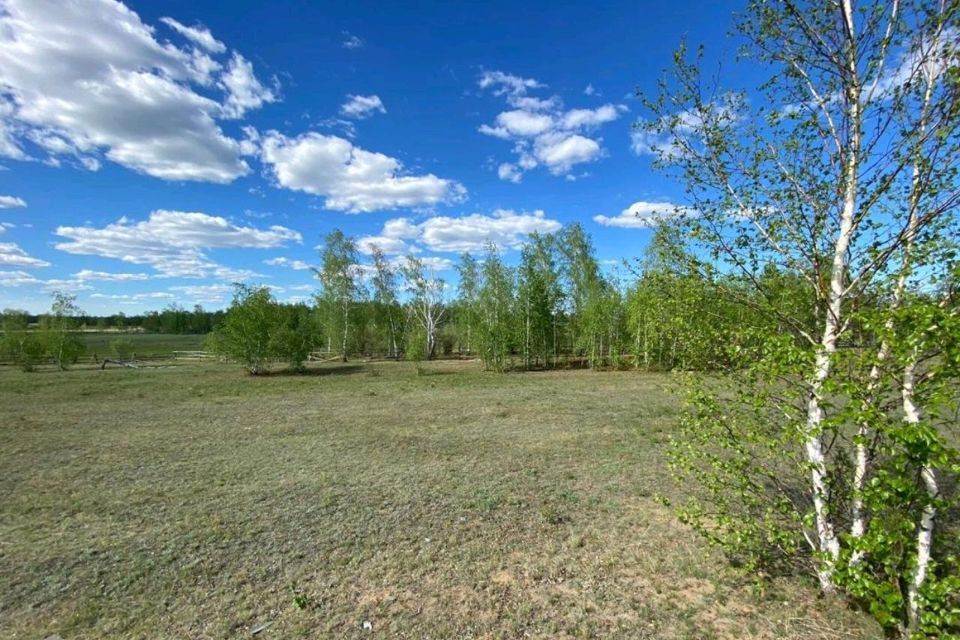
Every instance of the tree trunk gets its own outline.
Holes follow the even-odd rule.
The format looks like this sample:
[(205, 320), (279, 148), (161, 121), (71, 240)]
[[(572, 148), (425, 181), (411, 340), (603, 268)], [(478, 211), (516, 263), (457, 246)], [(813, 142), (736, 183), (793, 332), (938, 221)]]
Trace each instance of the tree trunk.
[(823, 445), (822, 433), (824, 416), (823, 397), (825, 384), (830, 376), (840, 331), (845, 297), (844, 287), (847, 268), (847, 254), (854, 232), (854, 220), (856, 212), (859, 163), (861, 114), (854, 25), (854, 13), (851, 0), (843, 0), (842, 8), (846, 37), (845, 49), (848, 77), (844, 79), (844, 98), (847, 104), (848, 132), (849, 139), (845, 148), (843, 198), (840, 226), (834, 245), (829, 289), (823, 330), (816, 357), (807, 406), (807, 417), (803, 435), (810, 477), (819, 550), (822, 554), (817, 573), (823, 593), (835, 593), (834, 570), (840, 551), (840, 545), (829, 511), (830, 490)]
[(390, 325), (391, 339), (391, 350), (392, 348), (391, 356), (395, 359), (399, 359), (398, 346), (397, 346), (395, 321), (392, 310), (388, 310), (388, 316)]
[(349, 303), (344, 303), (344, 315), (343, 320), (344, 324), (342, 337), (341, 354), (342, 362), (347, 362), (348, 330), (349, 332)]
[(824, 415), (822, 396), (825, 384), (831, 374), (832, 360), (836, 352), (836, 345), (839, 334), (843, 309), (845, 275), (847, 267), (846, 257), (853, 231), (853, 224), (856, 202), (856, 185), (857, 155), (855, 150), (850, 151), (847, 163), (847, 181), (840, 230), (835, 243), (829, 294), (821, 341), (817, 352), (807, 405), (807, 417), (803, 436), (810, 473), (819, 549), (824, 554), (818, 574), (822, 590), (829, 593), (834, 591), (833, 574), (834, 566), (839, 554), (839, 544), (829, 512), (829, 489), (822, 438), (822, 426)]
[(526, 317), (525, 320), (525, 345), (524, 349), (525, 353), (524, 357), (525, 359), (525, 369), (529, 370), (531, 358), (530, 357), (530, 315), (529, 300), (527, 300), (525, 312)]
[[(908, 590), (909, 631), (913, 631), (919, 621), (919, 592), (925, 582), (929, 564), (937, 511), (935, 502), (939, 493), (935, 470), (927, 464), (921, 466), (921, 476), (928, 500), (923, 509), (917, 536), (916, 565)], [(912, 425), (918, 425), (920, 421), (920, 409), (915, 405), (914, 395), (915, 359), (904, 368), (901, 394), (905, 421)]]

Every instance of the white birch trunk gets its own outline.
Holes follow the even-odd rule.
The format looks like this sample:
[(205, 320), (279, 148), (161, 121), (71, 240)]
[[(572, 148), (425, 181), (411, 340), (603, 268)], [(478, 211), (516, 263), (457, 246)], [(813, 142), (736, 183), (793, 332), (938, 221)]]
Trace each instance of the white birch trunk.
[(814, 374), (811, 382), (807, 410), (807, 418), (803, 436), (810, 473), (819, 549), (824, 555), (818, 575), (822, 589), (827, 593), (835, 590), (832, 576), (835, 562), (839, 556), (839, 543), (829, 512), (829, 490), (822, 436), (824, 413), (822, 404), (824, 385), (831, 374), (832, 360), (835, 355), (844, 298), (844, 276), (847, 267), (846, 256), (853, 231), (856, 191), (855, 177), (851, 173), (856, 171), (854, 154), (850, 154), (852, 158), (848, 163), (848, 182), (841, 221), (841, 226), (835, 245), (828, 303), (821, 342), (816, 356)]
[(829, 488), (822, 434), (824, 416), (823, 395), (825, 384), (831, 375), (832, 361), (836, 351), (846, 293), (844, 286), (847, 268), (847, 254), (854, 232), (854, 218), (856, 213), (860, 143), (860, 93), (855, 55), (854, 14), (851, 0), (843, 0), (842, 7), (846, 33), (846, 54), (849, 77), (845, 81), (849, 140), (845, 152), (843, 202), (839, 230), (834, 244), (831, 275), (822, 335), (816, 356), (814, 372), (810, 384), (806, 423), (803, 436), (810, 476), (818, 543), (822, 557), (817, 572), (822, 592), (831, 593), (837, 591), (833, 576), (840, 549), (840, 545), (829, 511)]
[[(915, 627), (919, 620), (919, 592), (926, 579), (929, 564), (937, 511), (935, 504), (939, 491), (935, 470), (926, 464), (921, 469), (921, 477), (929, 500), (922, 511), (917, 539), (916, 564), (908, 589), (909, 620), (911, 629)], [(919, 424), (921, 417), (914, 398), (915, 359), (904, 368), (901, 393), (905, 421), (913, 426)]]

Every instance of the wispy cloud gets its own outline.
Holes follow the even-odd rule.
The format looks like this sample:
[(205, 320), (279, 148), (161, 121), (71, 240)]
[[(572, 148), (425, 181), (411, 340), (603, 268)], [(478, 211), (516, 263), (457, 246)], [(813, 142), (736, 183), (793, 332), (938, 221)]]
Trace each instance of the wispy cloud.
[(342, 47), (351, 50), (361, 49), (365, 44), (364, 40), (348, 31), (342, 31), (343, 40), (342, 43)]
[(379, 96), (375, 95), (366, 96), (358, 95), (348, 95), (347, 100), (340, 108), (340, 112), (343, 116), (351, 118), (362, 119), (369, 117), (377, 113), (386, 113), (386, 109)]
[(0, 209), (7, 208), (23, 208), (27, 206), (27, 203), (22, 198), (6, 195), (0, 195)]

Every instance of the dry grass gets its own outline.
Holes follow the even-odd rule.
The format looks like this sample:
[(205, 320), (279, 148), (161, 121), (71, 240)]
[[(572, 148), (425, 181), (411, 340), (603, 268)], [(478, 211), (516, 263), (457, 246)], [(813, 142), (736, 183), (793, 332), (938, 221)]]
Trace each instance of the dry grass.
[(233, 366), (197, 365), (165, 369), (21, 373), (7, 368), (0, 372), (0, 627), (7, 638), (206, 638), (265, 638), (374, 637), (405, 638), (868, 638), (876, 632), (861, 616), (816, 599), (812, 584), (782, 580), (760, 595), (653, 499), (655, 493), (672, 491), (661, 454), (676, 410), (661, 377), (631, 373), (556, 372), (497, 376), (480, 372), (475, 364), (427, 364), (429, 375), (418, 376), (409, 364), (379, 364), (375, 376), (363, 365), (318, 368), (314, 375), (247, 378)]

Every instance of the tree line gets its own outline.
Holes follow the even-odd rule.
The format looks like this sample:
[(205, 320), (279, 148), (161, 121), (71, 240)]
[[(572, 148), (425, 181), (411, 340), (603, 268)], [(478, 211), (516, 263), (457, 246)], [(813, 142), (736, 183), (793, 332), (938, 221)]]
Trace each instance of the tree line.
[(75, 361), (85, 350), (84, 344), (76, 332), (81, 312), (75, 301), (75, 297), (59, 291), (53, 293), (53, 300), (50, 312), (35, 319), (35, 324), (31, 322), (32, 318), (25, 312), (13, 310), (5, 310), (0, 316), (0, 355), (26, 371), (31, 371), (41, 363), (51, 361), (61, 370)]
[[(108, 315), (91, 315), (78, 308), (73, 319), (78, 329), (102, 331), (141, 331), (149, 333), (206, 335), (223, 318), (224, 310), (207, 310), (201, 305), (195, 305), (191, 310), (176, 303), (171, 303), (162, 309), (149, 311), (139, 314), (127, 314), (120, 312)], [(34, 314), (14, 309), (5, 309), (2, 313), (6, 315), (16, 315), (28, 328), (39, 326), (47, 314)]]
[[(641, 368), (649, 370), (714, 369), (730, 363), (724, 336), (735, 327), (763, 324), (765, 318), (724, 294), (698, 273), (682, 270), (679, 262), (671, 258), (669, 230), (659, 231), (645, 260), (633, 266), (631, 281), (605, 273), (596, 257), (590, 236), (576, 223), (555, 234), (532, 234), (520, 251), (518, 264), (508, 266), (497, 247), (490, 245), (482, 255), (462, 254), (456, 266), (458, 281), (454, 289), (414, 255), (392, 261), (374, 246), (369, 263), (362, 263), (355, 241), (336, 229), (325, 237), (315, 271), (319, 288), (312, 305), (279, 303), (266, 287), (237, 286), (232, 303), (210, 336), (210, 349), (243, 363), (253, 373), (264, 373), (272, 361), (282, 360), (301, 370), (311, 352), (344, 361), (359, 355), (416, 360), (455, 355), (480, 358), (488, 370), (501, 371), (580, 366), (595, 368)], [(783, 300), (803, 296), (799, 282), (773, 270), (763, 277), (776, 280)], [(731, 276), (728, 286), (748, 295), (748, 289)]]

